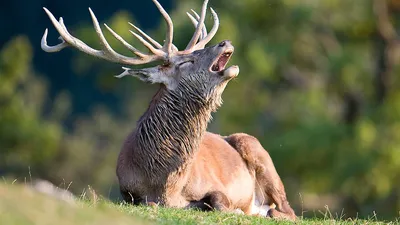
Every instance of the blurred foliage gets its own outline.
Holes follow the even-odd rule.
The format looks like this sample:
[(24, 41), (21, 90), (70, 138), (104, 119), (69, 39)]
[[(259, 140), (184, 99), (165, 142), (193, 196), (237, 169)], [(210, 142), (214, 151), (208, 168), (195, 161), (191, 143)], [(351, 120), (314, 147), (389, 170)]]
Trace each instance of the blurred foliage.
[(61, 130), (58, 124), (42, 119), (41, 115), (46, 99), (46, 85), (43, 80), (34, 76), (31, 63), (32, 55), (30, 44), (25, 37), (16, 37), (1, 50), (0, 55), (0, 107), (1, 111), (0, 116), (0, 170), (7, 170), (7, 172), (14, 173), (28, 172), (28, 166), (35, 170), (37, 169), (43, 171), (48, 167), (56, 153), (61, 137)]
[[(365, 217), (375, 211), (379, 217), (394, 218), (400, 214), (400, 88), (400, 49), (397, 34), (391, 39), (384, 30), (389, 26), (398, 32), (400, 26), (399, 1), (391, 0), (387, 10), (378, 11), (379, 5), (384, 0), (309, 0), (305, 1), (283, 0), (255, 0), (241, 1), (221, 0), (209, 2), (219, 15), (221, 22), (219, 31), (212, 44), (229, 38), (237, 48), (230, 64), (239, 64), (241, 71), (239, 77), (229, 84), (224, 94), (224, 105), (215, 115), (209, 130), (226, 135), (236, 132), (246, 132), (257, 137), (270, 152), (279, 173), (283, 178), (291, 203), (299, 210), (310, 210), (303, 215), (313, 215), (326, 205), (340, 213), (344, 207), (345, 216)], [(89, 184), (106, 196), (114, 197), (116, 187), (114, 171), (116, 158), (123, 140), (133, 128), (137, 119), (146, 108), (157, 87), (148, 85), (133, 79), (116, 80), (113, 76), (122, 70), (118, 66), (74, 52), (71, 67), (76, 76), (90, 73), (90, 81), (104, 92), (112, 92), (119, 100), (117, 107), (91, 105), (92, 111), (89, 116), (76, 116), (71, 129), (65, 128), (66, 118), (76, 110), (70, 107), (70, 96), (78, 93), (66, 93), (62, 90), (53, 102), (47, 98), (45, 80), (33, 72), (31, 46), (23, 36), (12, 39), (0, 52), (0, 173), (20, 177), (27, 176), (28, 165), (36, 175), (50, 179), (57, 184), (64, 182), (77, 192)], [(191, 8), (199, 9), (202, 1), (186, 0), (177, 0), (171, 16), (175, 23), (175, 44), (182, 49), (190, 39), (194, 29), (184, 13)], [(105, 22), (134, 46), (142, 46), (127, 32), (130, 28), (127, 21), (137, 24), (133, 16), (126, 11), (119, 11)], [(76, 35), (92, 46), (100, 47), (92, 25), (84, 23), (74, 29)], [(159, 41), (164, 39), (165, 25), (160, 17), (160, 28), (148, 32)], [(107, 33), (108, 39), (118, 52), (129, 54)], [(208, 27), (212, 27), (212, 20), (209, 14), (206, 19)]]

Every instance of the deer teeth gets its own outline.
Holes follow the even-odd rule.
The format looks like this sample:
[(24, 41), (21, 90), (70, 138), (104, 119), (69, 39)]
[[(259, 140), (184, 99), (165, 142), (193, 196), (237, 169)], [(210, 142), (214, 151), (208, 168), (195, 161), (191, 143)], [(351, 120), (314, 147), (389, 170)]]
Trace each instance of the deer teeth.
[(222, 72), (219, 70), (223, 70), (227, 64), (233, 52), (229, 51), (227, 51), (218, 56), (218, 57), (214, 63), (211, 68), (211, 70), (217, 72)]

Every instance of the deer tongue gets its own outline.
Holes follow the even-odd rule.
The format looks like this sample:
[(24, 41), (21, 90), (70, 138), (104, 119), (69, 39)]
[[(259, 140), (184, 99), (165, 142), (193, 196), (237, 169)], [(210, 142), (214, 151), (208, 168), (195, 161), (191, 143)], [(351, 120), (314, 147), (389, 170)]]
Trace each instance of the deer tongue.
[(216, 63), (212, 66), (212, 70), (216, 72), (219, 72), (225, 69), (225, 67), (229, 60), (232, 53), (225, 53), (220, 56), (219, 57)]

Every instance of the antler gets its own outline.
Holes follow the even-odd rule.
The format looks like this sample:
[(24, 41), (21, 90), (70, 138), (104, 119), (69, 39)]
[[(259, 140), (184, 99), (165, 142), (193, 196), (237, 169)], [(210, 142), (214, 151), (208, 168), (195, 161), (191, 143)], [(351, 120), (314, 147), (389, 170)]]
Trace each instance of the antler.
[(47, 41), (48, 29), (46, 29), (42, 38), (41, 45), (42, 49), (47, 52), (57, 52), (67, 47), (71, 46), (87, 54), (113, 62), (128, 65), (137, 65), (144, 64), (159, 60), (169, 61), (174, 55), (188, 54), (196, 50), (202, 49), (214, 36), (218, 30), (219, 22), (218, 16), (211, 7), (211, 11), (214, 19), (214, 26), (208, 34), (204, 22), (207, 8), (208, 0), (204, 1), (202, 8), (201, 16), (192, 10), (197, 19), (188, 14), (196, 29), (191, 40), (184, 51), (179, 51), (173, 43), (173, 23), (169, 15), (159, 3), (157, 0), (152, 0), (155, 4), (163, 16), (167, 24), (167, 31), (165, 41), (163, 46), (133, 24), (129, 23), (139, 34), (132, 31), (130, 31), (143, 45), (147, 47), (152, 54), (147, 54), (140, 51), (132, 46), (108, 26), (105, 23), (104, 25), (109, 31), (121, 44), (132, 52), (137, 57), (128, 57), (118, 53), (110, 46), (105, 38), (98, 21), (92, 10), (89, 7), (89, 9), (95, 30), (99, 38), (101, 46), (101, 50), (93, 49), (77, 38), (71, 35), (64, 24), (62, 16), (58, 21), (48, 9), (43, 8), (47, 14), (60, 35), (61, 43), (54, 46), (47, 45)]
[[(191, 10), (195, 16), (197, 18), (195, 19), (188, 11), (187, 14), (188, 16), (192, 22), (195, 27), (197, 28), (198, 22), (199, 19), (200, 21), (200, 17), (192, 8)], [(207, 35), (207, 29), (205, 25), (203, 25), (202, 32), (200, 38), (200, 40), (204, 39)]]
[[(219, 25), (219, 21), (217, 13), (211, 8), (210, 7), (214, 20), (214, 25), (211, 30), (209, 34), (207, 34), (207, 30), (205, 24), (204, 26), (204, 21), (203, 19), (202, 32), (200, 38), (200, 42), (195, 45), (194, 48), (196, 50), (204, 48), (207, 43), (214, 37), (217, 32)], [(196, 27), (200, 26), (199, 25), (199, 21), (201, 21), (201, 19), (199, 15), (193, 10), (190, 10), (193, 12), (197, 19), (196, 19), (189, 13), (187, 13), (187, 14), (194, 25)]]

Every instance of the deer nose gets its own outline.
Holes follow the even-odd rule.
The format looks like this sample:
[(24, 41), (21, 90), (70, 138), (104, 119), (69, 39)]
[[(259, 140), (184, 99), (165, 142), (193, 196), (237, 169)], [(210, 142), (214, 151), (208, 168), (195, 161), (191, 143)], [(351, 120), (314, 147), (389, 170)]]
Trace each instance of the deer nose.
[(223, 47), (227, 45), (225, 44), (230, 44), (231, 42), (227, 40), (223, 41), (219, 43), (219, 47)]

